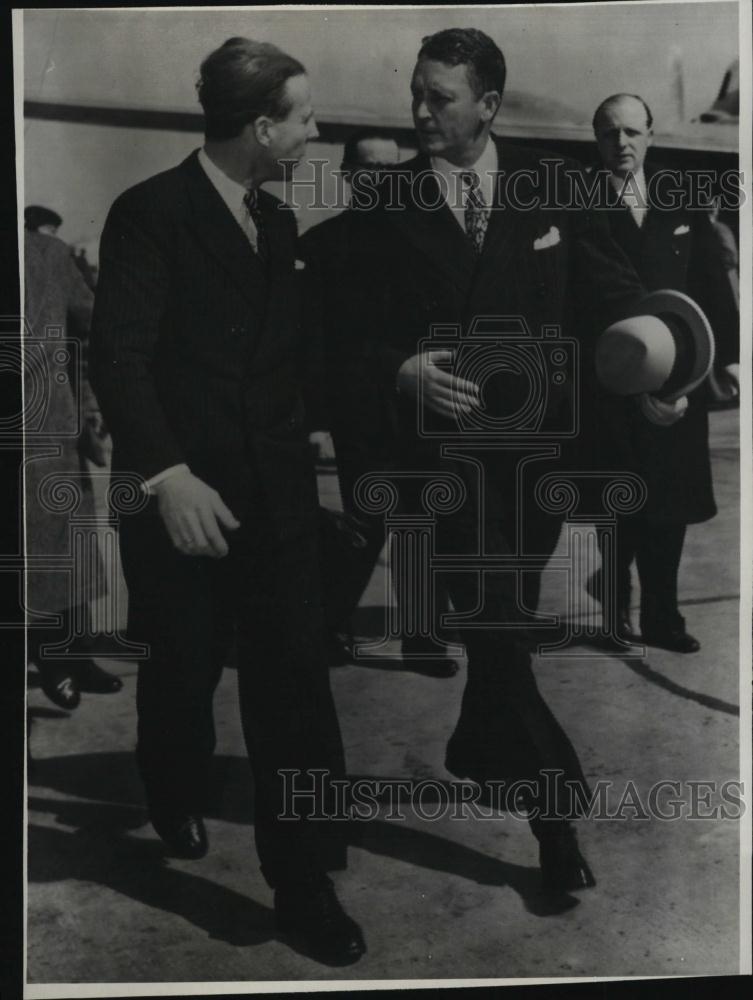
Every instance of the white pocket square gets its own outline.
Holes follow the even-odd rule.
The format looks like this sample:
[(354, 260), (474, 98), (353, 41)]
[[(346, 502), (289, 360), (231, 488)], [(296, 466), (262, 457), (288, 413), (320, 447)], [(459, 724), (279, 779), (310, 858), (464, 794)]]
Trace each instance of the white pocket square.
[(305, 261), (298, 259), (296, 259), (294, 264), (295, 270), (301, 270), (305, 269), (306, 265)]
[(533, 249), (537, 251), (549, 248), (557, 245), (560, 241), (560, 233), (557, 227), (552, 226), (548, 232), (541, 237), (534, 240)]
[(686, 234), (690, 232), (690, 227), (684, 224), (679, 226), (674, 230), (673, 235), (677, 236)]

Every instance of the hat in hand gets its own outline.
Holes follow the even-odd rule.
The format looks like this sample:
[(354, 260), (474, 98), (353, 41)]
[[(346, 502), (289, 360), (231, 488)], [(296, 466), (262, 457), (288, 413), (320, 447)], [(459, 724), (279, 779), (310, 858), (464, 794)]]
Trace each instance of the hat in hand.
[(595, 361), (597, 377), (606, 390), (619, 395), (633, 395), (649, 393), (666, 402), (671, 403), (693, 391), (706, 377), (712, 368), (715, 351), (714, 337), (708, 320), (698, 305), (685, 294), (672, 290), (661, 290), (650, 293), (638, 302), (633, 314), (609, 326), (600, 336), (596, 344)]

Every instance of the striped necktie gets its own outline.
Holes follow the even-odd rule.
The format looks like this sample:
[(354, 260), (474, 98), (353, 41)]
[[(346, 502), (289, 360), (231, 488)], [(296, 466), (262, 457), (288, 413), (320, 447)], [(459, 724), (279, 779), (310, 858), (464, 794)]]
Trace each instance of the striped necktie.
[(254, 189), (248, 191), (243, 200), (250, 218), (256, 229), (256, 252), (259, 258), (262, 263), (267, 263), (269, 255), (268, 246), (263, 217), (258, 205), (258, 192)]
[(470, 240), (476, 253), (480, 255), (483, 249), (484, 240), (488, 226), (490, 212), (488, 207), (484, 203), (480, 188), (480, 179), (478, 173), (474, 170), (466, 170), (461, 173), (461, 177), (465, 190), (465, 210), (464, 217), (466, 234)]

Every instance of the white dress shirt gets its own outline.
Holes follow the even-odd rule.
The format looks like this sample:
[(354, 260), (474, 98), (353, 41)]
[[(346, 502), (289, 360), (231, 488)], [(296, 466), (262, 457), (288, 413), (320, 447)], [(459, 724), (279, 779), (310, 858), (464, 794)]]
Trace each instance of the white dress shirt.
[(258, 235), (256, 228), (244, 200), (248, 193), (248, 188), (230, 178), (210, 159), (203, 147), (198, 154), (198, 160), (208, 178), (223, 200), (256, 251)]
[(648, 209), (647, 186), (643, 166), (636, 172), (628, 178), (622, 178), (614, 174), (610, 174), (610, 181), (615, 189), (621, 196), (621, 200), (629, 209), (639, 229), (643, 224)]
[(464, 171), (474, 170), (479, 176), (479, 192), (486, 206), (491, 207), (493, 203), (495, 185), (498, 168), (498, 156), (496, 144), (490, 136), (482, 153), (474, 164), (464, 167), (453, 164), (441, 157), (431, 157), (431, 167), (439, 176), (440, 187), (445, 199), (461, 229), (465, 232), (465, 211), (467, 195), (467, 187), (462, 183), (461, 176)]

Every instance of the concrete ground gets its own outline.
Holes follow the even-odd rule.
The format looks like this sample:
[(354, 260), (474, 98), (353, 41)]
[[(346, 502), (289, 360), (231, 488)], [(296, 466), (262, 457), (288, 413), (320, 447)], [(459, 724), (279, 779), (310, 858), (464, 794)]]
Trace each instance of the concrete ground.
[[(211, 853), (198, 863), (167, 858), (146, 819), (132, 754), (135, 726), (135, 664), (109, 662), (125, 683), (118, 696), (87, 695), (71, 715), (53, 708), (30, 679), (32, 769), (29, 780), (28, 889), (28, 981), (34, 983), (441, 979), (728, 974), (738, 970), (739, 824), (730, 818), (660, 820), (635, 818), (654, 784), (663, 779), (682, 783), (679, 797), (689, 809), (692, 781), (722, 782), (739, 778), (738, 575), (738, 414), (730, 411), (711, 415), (718, 517), (689, 529), (681, 573), (681, 604), (690, 629), (703, 642), (700, 654), (685, 656), (650, 648), (641, 659), (612, 654), (584, 645), (580, 657), (538, 658), (535, 669), (542, 692), (573, 741), (591, 780), (610, 779), (609, 818), (580, 823), (579, 839), (597, 877), (597, 887), (553, 904), (539, 895), (536, 845), (524, 822), (506, 817), (453, 819), (430, 789), (423, 810), (440, 814), (433, 822), (404, 810), (405, 820), (387, 819), (387, 806), (370, 822), (354, 824), (349, 870), (335, 877), (343, 904), (365, 929), (369, 951), (356, 966), (337, 970), (318, 964), (276, 939), (271, 893), (259, 873), (253, 843), (252, 794), (238, 716), (234, 670), (226, 670), (217, 695), (216, 804), (208, 818)], [(443, 765), (445, 742), (456, 720), (466, 669), (450, 680), (420, 676), (393, 659), (332, 669), (331, 675), (352, 776), (451, 780)], [(384, 570), (380, 567), (363, 602), (362, 625), (384, 601)], [(561, 577), (546, 574), (542, 608), (562, 611)], [(333, 481), (324, 475), (321, 490), (332, 499)], [(581, 612), (593, 611), (593, 601), (583, 593)], [(630, 781), (641, 800), (629, 808)], [(719, 790), (710, 795), (711, 806), (720, 806)]]

